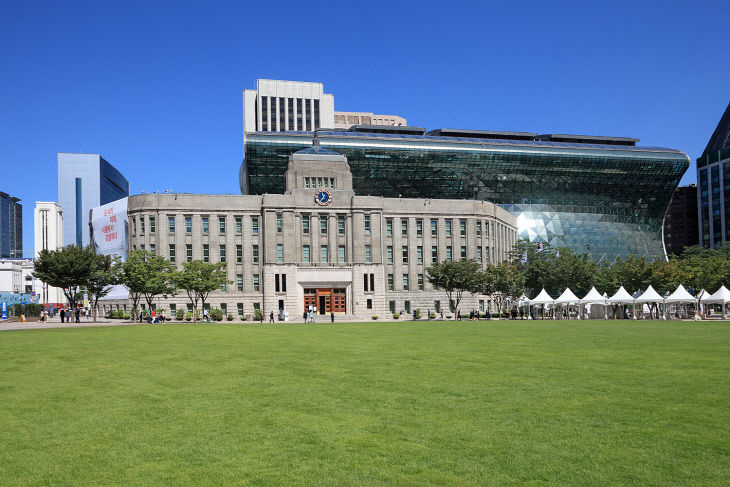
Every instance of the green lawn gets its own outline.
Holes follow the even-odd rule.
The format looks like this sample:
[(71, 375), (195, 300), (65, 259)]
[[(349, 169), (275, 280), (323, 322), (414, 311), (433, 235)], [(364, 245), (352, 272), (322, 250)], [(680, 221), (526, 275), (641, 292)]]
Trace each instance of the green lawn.
[(158, 325), (0, 332), (0, 485), (100, 486), (105, 485), (449, 485), (730, 485), (730, 323), (504, 321), (462, 322), (263, 325)]

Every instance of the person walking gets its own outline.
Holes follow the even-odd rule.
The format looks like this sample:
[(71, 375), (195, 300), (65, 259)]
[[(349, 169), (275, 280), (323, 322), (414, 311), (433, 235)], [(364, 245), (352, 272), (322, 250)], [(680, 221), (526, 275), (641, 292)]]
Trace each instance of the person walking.
[(305, 323), (307, 323), (308, 315), (308, 311), (307, 313), (306, 307), (303, 313), (303, 318)]
[(210, 323), (211, 320), (210, 319), (209, 313), (207, 308), (204, 308), (203, 313), (203, 317), (205, 321), (205, 322)]
[(80, 323), (80, 309), (78, 306), (75, 311), (75, 321), (76, 323)]
[(61, 323), (64, 323), (65, 321), (65, 314), (66, 314), (64, 309), (62, 308), (59, 313), (60, 315)]
[(334, 312), (331, 312), (331, 322), (334, 323), (335, 319), (335, 317)]
[(274, 316), (273, 309), (270, 313), (270, 323), (274, 323), (275, 322), (274, 320)]
[(312, 310), (310, 310), (309, 313), (309, 321), (310, 323), (314, 323), (314, 315)]

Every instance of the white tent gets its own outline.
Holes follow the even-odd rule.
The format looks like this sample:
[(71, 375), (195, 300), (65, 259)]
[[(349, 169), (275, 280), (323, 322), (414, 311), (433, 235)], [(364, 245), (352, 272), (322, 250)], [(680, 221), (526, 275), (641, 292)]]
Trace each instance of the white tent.
[[(575, 295), (569, 288), (566, 288), (564, 292), (560, 296), (554, 300), (554, 304), (559, 305), (565, 305), (569, 306), (572, 304), (579, 304), (580, 300)], [(570, 317), (569, 310), (568, 311), (568, 318)]]
[(672, 303), (696, 303), (696, 298), (689, 293), (684, 287), (681, 283), (676, 290), (669, 296), (665, 299), (665, 303), (669, 304)]
[(651, 303), (661, 303), (665, 300), (652, 288), (651, 284), (640, 296), (635, 299), (636, 304)]
[(706, 304), (725, 304), (730, 302), (730, 291), (723, 285), (714, 293), (710, 295), (706, 293), (701, 299), (701, 303)]
[(541, 292), (534, 299), (530, 300), (530, 305), (537, 305), (552, 304), (554, 301), (545, 290), (544, 287)]
[(528, 297), (524, 294), (522, 294), (522, 295), (518, 300), (518, 306), (522, 307), (525, 306), (529, 305), (530, 301)]
[(633, 304), (634, 298), (627, 292), (622, 285), (619, 290), (610, 298), (608, 300), (608, 304)]
[(586, 296), (579, 301), (583, 304), (598, 304), (605, 305), (607, 301), (605, 297), (598, 292), (595, 287), (592, 287), (590, 291), (586, 295)]

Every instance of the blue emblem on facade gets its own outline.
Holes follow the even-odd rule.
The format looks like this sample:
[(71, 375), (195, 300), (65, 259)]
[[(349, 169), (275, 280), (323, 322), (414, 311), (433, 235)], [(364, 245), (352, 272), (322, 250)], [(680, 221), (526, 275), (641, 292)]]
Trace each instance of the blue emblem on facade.
[(328, 189), (319, 189), (315, 194), (315, 201), (318, 205), (323, 206), (329, 205), (332, 201), (332, 195)]

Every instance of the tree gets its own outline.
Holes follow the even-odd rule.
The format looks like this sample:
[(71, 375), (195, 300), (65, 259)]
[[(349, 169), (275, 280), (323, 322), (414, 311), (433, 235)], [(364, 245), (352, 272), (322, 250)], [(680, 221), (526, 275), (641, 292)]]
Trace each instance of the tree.
[(446, 293), (450, 304), (455, 311), (458, 312), (458, 308), (464, 292), (473, 292), (473, 290), (478, 288), (478, 283), (481, 277), (481, 265), (472, 259), (467, 259), (463, 260), (438, 262), (426, 269), (428, 281), (437, 289), (443, 289)]
[(496, 266), (491, 264), (486, 267), (484, 271), (480, 273), (478, 287), (474, 290), (481, 294), (490, 295), (497, 306), (498, 311), (498, 315), (501, 319), (503, 306), (507, 299), (517, 297), (523, 292), (524, 288), (525, 278), (516, 264), (505, 261)]
[(129, 291), (132, 304), (132, 312), (135, 322), (138, 318), (137, 307), (140, 300), (143, 296), (151, 309), (154, 297), (163, 294), (174, 294), (175, 288), (173, 278), (175, 268), (174, 264), (152, 253), (142, 250), (130, 252), (127, 259), (122, 265), (121, 282)]
[(193, 316), (195, 321), (197, 321), (197, 315), (198, 301), (205, 310), (205, 302), (210, 292), (220, 288), (224, 283), (228, 283), (225, 263), (206, 263), (201, 260), (195, 260), (193, 261), (184, 263), (182, 271), (175, 272), (173, 279), (178, 288), (185, 290), (191, 302), (194, 309)]
[(102, 297), (106, 296), (111, 290), (113, 285), (119, 284), (121, 278), (122, 268), (118, 257), (107, 255), (95, 254), (92, 268), (92, 272), (86, 284), (93, 315), (93, 320), (96, 321), (98, 300)]
[(80, 288), (87, 286), (94, 271), (94, 265), (96, 256), (90, 247), (83, 247), (75, 245), (70, 245), (63, 248), (50, 251), (46, 249), (40, 251), (39, 256), (35, 259), (33, 275), (50, 286), (62, 289), (70, 306), (74, 308), (79, 301), (81, 296)]

